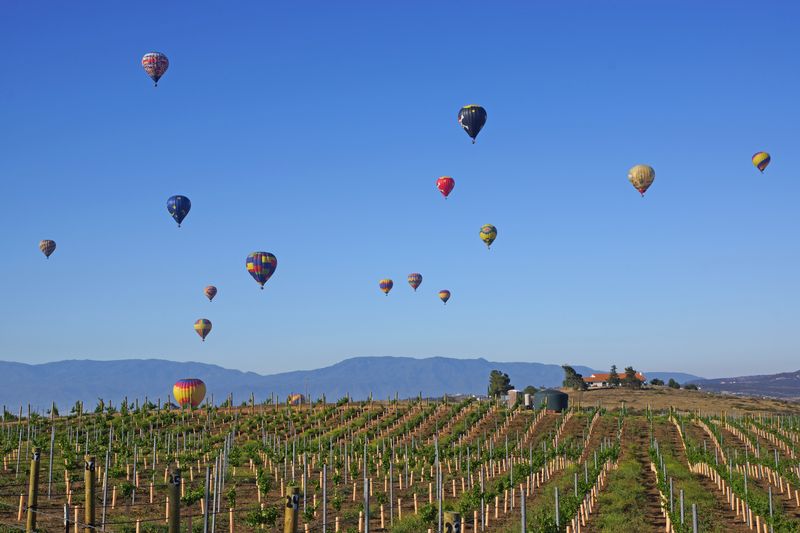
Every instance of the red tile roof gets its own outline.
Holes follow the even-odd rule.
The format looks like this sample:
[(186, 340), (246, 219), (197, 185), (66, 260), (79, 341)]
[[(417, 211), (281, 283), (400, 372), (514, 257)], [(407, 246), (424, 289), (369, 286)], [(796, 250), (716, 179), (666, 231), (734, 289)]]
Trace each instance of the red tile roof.
[[(608, 382), (610, 378), (610, 373), (594, 373), (587, 377), (583, 378), (585, 382), (589, 383), (593, 383)], [(646, 380), (645, 376), (641, 373), (637, 371), (636, 376), (641, 382)], [(624, 379), (625, 375), (626, 374), (622, 373), (618, 375), (620, 380)]]

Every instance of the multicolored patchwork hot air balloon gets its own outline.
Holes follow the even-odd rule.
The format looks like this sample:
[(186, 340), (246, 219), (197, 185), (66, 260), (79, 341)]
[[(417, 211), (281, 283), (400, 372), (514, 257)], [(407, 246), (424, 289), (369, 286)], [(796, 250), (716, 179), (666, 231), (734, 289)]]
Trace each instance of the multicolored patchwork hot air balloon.
[(167, 210), (180, 227), (182, 222), (189, 212), (191, 208), (191, 202), (187, 196), (176, 195), (169, 198), (167, 204)]
[(258, 251), (250, 254), (246, 260), (246, 266), (247, 270), (260, 286), (262, 290), (265, 283), (268, 281), (275, 271), (277, 266), (277, 258), (271, 253)]
[(204, 290), (204, 293), (209, 300), (211, 302), (218, 292), (216, 287), (212, 285), (208, 285)]
[(437, 179), (436, 184), (437, 188), (446, 199), (453, 190), (455, 185), (455, 181), (452, 177), (446, 176), (442, 176)]
[(408, 282), (415, 292), (422, 282), (423, 279), (421, 273), (413, 273), (408, 275)]
[(653, 168), (647, 165), (640, 165), (633, 166), (629, 171), (628, 178), (630, 182), (640, 193), (642, 197), (643, 197), (648, 188), (652, 185), (655, 177), (655, 172)]
[(204, 342), (206, 336), (211, 332), (212, 326), (210, 320), (203, 318), (197, 320), (194, 324), (194, 329)]
[(156, 87), (159, 80), (167, 70), (169, 66), (169, 60), (165, 54), (158, 52), (151, 52), (144, 55), (141, 62), (143, 68), (149, 77), (154, 81)]
[(393, 286), (393, 281), (390, 279), (381, 279), (379, 282), (379, 286), (381, 291), (385, 293), (388, 297), (388, 295), (391, 290)]
[(42, 240), (39, 244), (39, 248), (44, 255), (49, 259), (49, 256), (55, 251), (56, 247), (55, 241), (51, 240)]
[(186, 407), (197, 408), (202, 402), (206, 393), (206, 388), (205, 384), (202, 380), (194, 378), (179, 379), (173, 386), (173, 395), (178, 405), (182, 408), (188, 408)]
[(468, 105), (461, 108), (458, 114), (458, 123), (472, 139), (473, 145), (477, 136), (485, 124), (487, 119), (487, 114), (485, 109), (478, 105)]
[(440, 299), (444, 302), (445, 306), (447, 302), (450, 299), (451, 293), (449, 290), (440, 290), (438, 294)]
[(758, 152), (752, 156), (752, 162), (755, 167), (763, 173), (769, 164), (771, 160), (771, 156), (766, 152)]
[(481, 227), (480, 234), (480, 238), (487, 246), (489, 249), (497, 236), (497, 231), (496, 227), (490, 224), (488, 224)]

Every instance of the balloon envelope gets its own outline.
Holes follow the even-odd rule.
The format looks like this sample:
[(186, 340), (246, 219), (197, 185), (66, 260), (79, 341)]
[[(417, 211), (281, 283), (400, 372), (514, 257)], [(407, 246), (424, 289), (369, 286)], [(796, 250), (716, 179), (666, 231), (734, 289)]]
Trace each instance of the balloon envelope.
[(209, 285), (204, 289), (204, 293), (209, 300), (211, 302), (216, 295), (217, 293), (217, 288), (213, 285)]
[(481, 227), (480, 234), (481, 239), (487, 246), (488, 249), (497, 237), (497, 231), (496, 227), (490, 224), (488, 224)]
[(42, 240), (39, 244), (39, 248), (42, 252), (47, 258), (53, 253), (56, 248), (56, 243), (52, 240)]
[(753, 165), (757, 168), (763, 173), (771, 161), (771, 157), (768, 153), (764, 152), (759, 152), (754, 154), (752, 158)]
[(381, 291), (384, 292), (388, 297), (388, 294), (391, 290), (393, 286), (393, 281), (390, 279), (381, 279), (379, 282), (379, 286)]
[(473, 145), (477, 136), (485, 124), (487, 119), (487, 114), (484, 108), (478, 105), (469, 105), (462, 107), (458, 114), (458, 122), (464, 130), (473, 140)]
[(159, 52), (151, 52), (144, 55), (141, 62), (143, 68), (147, 74), (154, 82), (156, 86), (159, 80), (165, 73), (169, 66), (169, 62), (167, 56)]
[(204, 341), (206, 337), (210, 332), (212, 328), (211, 322), (207, 319), (199, 319), (194, 323), (194, 328), (198, 335), (200, 335), (202, 340)]
[(173, 218), (177, 223), (179, 227), (191, 209), (191, 202), (188, 197), (180, 195), (176, 195), (168, 198), (167, 207), (168, 211)]
[(263, 289), (264, 284), (268, 281), (275, 271), (277, 266), (277, 257), (268, 252), (257, 251), (250, 254), (246, 260), (246, 266), (247, 270), (260, 286)]
[(628, 178), (631, 184), (639, 191), (642, 196), (653, 183), (655, 176), (655, 172), (653, 168), (647, 165), (636, 165), (630, 169), (628, 174)]
[(408, 282), (415, 292), (420, 285), (423, 279), (421, 274), (417, 273), (413, 273), (408, 275)]
[(451, 293), (449, 290), (440, 290), (438, 294), (439, 294), (439, 298), (446, 304), (449, 299), (450, 299)]
[(202, 402), (206, 393), (206, 386), (202, 380), (194, 378), (179, 379), (173, 386), (173, 394), (178, 405), (183, 408), (188, 407), (197, 408)]
[(455, 185), (455, 180), (451, 177), (447, 176), (443, 176), (437, 179), (436, 184), (437, 188), (446, 199), (452, 191)]

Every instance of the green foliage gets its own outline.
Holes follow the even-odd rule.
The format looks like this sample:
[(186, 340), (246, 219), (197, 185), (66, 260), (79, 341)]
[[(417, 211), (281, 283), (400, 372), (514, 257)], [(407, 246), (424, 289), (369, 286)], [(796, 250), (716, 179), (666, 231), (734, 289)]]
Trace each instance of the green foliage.
[(279, 517), (279, 510), (274, 506), (267, 506), (267, 507), (249, 512), (245, 517), (245, 523), (251, 527), (255, 528), (262, 526), (274, 527), (276, 524)]
[(584, 381), (582, 375), (576, 372), (571, 366), (567, 365), (562, 365), (565, 375), (563, 382), (563, 387), (568, 388), (575, 390), (587, 390), (587, 385)]
[(634, 389), (640, 389), (642, 386), (642, 382), (636, 375), (635, 369), (631, 366), (625, 368), (625, 375), (622, 382), (623, 386), (627, 388)]
[(682, 387), (686, 390), (698, 390), (698, 386), (695, 384), (689, 383), (691, 384), (687, 384)]
[(654, 378), (650, 380), (650, 384), (654, 386), (662, 386), (664, 385), (664, 381), (658, 378)]
[(492, 370), (489, 377), (488, 396), (493, 397), (504, 395), (513, 388), (508, 375), (498, 370)]
[(184, 496), (181, 497), (181, 503), (186, 506), (191, 506), (196, 503), (200, 501), (204, 496), (204, 488), (197, 488), (195, 489), (186, 489)]
[(670, 378), (668, 383), (668, 387), (671, 388), (675, 389), (679, 389), (681, 388), (680, 384), (675, 380), (676, 379)]
[(235, 483), (230, 486), (226, 492), (226, 500), (229, 508), (236, 508), (236, 485)]
[(608, 382), (611, 386), (615, 387), (620, 385), (621, 381), (618, 373), (616, 365), (612, 365), (609, 375)]

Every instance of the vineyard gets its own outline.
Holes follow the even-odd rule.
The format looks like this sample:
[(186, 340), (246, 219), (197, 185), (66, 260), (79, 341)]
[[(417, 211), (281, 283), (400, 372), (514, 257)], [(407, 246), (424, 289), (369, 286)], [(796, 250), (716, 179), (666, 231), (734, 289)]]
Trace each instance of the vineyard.
[[(25, 531), (33, 517), (37, 531), (167, 532), (179, 516), (181, 531), (284, 531), (287, 497), (297, 493), (297, 532), (402, 532), (449, 531), (459, 522), (461, 532), (560, 532), (721, 531), (800, 532), (800, 411), (795, 404), (775, 402), (780, 409), (747, 412), (730, 409), (731, 399), (718, 398), (715, 410), (677, 409), (641, 400), (636, 406), (577, 403), (564, 413), (510, 408), (492, 401), (464, 399), (321, 403), (299, 406), (251, 403), (238, 408), (205, 407), (194, 410), (170, 410), (148, 403), (55, 417), (6, 413), (0, 431), (4, 464), (0, 476), (0, 531)], [(628, 393), (650, 400), (644, 391)]]

